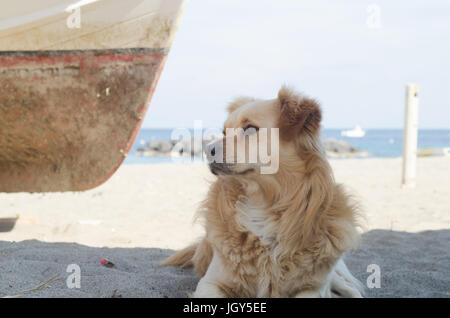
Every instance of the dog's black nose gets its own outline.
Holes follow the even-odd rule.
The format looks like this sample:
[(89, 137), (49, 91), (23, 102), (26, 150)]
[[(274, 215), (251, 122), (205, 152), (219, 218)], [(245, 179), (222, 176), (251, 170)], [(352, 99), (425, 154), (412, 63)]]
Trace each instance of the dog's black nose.
[(216, 162), (220, 159), (216, 157), (219, 156), (221, 156), (221, 151), (220, 146), (215, 143), (211, 143), (207, 145), (205, 149), (206, 156), (209, 163), (214, 162)]
[(205, 152), (208, 158), (214, 157), (216, 152), (215, 145), (212, 143), (211, 143), (207, 145), (205, 149)]

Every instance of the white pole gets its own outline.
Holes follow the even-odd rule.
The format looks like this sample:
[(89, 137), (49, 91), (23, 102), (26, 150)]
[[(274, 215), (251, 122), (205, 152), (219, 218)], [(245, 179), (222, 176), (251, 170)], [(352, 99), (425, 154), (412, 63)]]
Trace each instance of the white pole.
[(403, 156), (402, 179), (402, 187), (415, 187), (416, 181), (416, 170), (417, 150), (418, 128), (418, 84), (407, 84), (406, 89), (405, 126), (404, 124), (403, 147)]

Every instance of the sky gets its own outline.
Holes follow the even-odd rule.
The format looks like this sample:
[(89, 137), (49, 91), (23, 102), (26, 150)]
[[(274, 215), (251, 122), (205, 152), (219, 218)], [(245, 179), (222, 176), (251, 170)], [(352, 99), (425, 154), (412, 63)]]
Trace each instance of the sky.
[(282, 84), (288, 84), (304, 94), (317, 99), (323, 108), (323, 128), (349, 128), (359, 124), (364, 128), (402, 128), (404, 123), (405, 89), (407, 83), (417, 83), (419, 87), (419, 129), (450, 129), (450, 0), (385, 0), (373, 1), (356, 0), (340, 1), (308, 0), (189, 0), (187, 5), (164, 69), (143, 124), (143, 128), (160, 128), (193, 127), (195, 120), (202, 120), (204, 127), (221, 127), (226, 116), (225, 107), (233, 97), (244, 95), (266, 99), (275, 98)]

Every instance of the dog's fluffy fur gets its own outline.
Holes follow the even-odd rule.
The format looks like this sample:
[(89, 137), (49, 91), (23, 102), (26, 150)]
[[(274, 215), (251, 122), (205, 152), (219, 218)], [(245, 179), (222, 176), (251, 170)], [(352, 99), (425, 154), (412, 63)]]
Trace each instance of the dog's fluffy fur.
[(193, 266), (198, 274), (202, 277), (193, 296), (202, 297), (361, 297), (362, 286), (349, 272), (342, 259), (344, 252), (357, 246), (359, 236), (357, 230), (357, 211), (341, 187), (334, 182), (331, 169), (326, 159), (319, 140), (321, 109), (315, 101), (298, 94), (283, 86), (274, 100), (260, 100), (244, 97), (235, 100), (228, 106), (229, 116), (225, 123), (225, 128), (239, 128), (251, 121), (253, 127), (279, 128), (279, 170), (274, 174), (259, 174), (256, 166), (245, 166), (245, 170), (237, 164), (227, 164), (225, 171), (210, 164), (211, 170), (218, 175), (199, 211), (199, 217), (204, 220), (206, 235), (198, 242), (171, 256), (161, 265)]

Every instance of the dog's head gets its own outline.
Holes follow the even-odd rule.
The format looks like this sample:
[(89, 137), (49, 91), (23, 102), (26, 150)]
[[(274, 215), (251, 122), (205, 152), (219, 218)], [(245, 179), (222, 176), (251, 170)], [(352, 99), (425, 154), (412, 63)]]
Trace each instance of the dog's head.
[(228, 107), (229, 115), (224, 124), (223, 138), (209, 144), (205, 150), (209, 162), (210, 170), (217, 175), (235, 175), (276, 174), (279, 166), (282, 166), (298, 158), (298, 148), (303, 146), (315, 150), (316, 145), (310, 141), (315, 140), (319, 133), (321, 117), (321, 111), (319, 105), (313, 100), (303, 96), (286, 87), (281, 87), (276, 99), (268, 100), (262, 100), (246, 97), (236, 98)]

